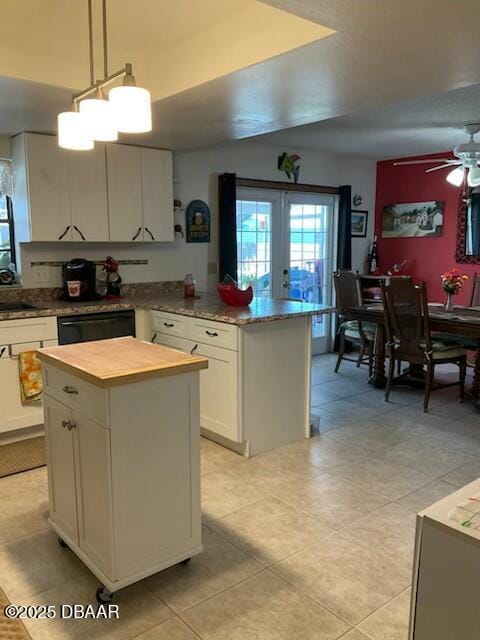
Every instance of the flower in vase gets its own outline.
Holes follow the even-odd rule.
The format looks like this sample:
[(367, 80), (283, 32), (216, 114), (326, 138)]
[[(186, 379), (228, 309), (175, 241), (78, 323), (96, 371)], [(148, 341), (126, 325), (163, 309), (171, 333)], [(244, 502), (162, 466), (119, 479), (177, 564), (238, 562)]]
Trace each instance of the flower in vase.
[(460, 292), (463, 287), (465, 281), (470, 278), (465, 274), (460, 273), (459, 269), (455, 268), (442, 274), (441, 277), (442, 287), (446, 293), (452, 295), (456, 295)]

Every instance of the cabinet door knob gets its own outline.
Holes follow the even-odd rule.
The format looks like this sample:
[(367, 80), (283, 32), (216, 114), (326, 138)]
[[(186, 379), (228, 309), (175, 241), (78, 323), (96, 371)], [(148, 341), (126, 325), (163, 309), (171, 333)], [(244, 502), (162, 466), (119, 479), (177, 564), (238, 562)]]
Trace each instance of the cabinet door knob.
[(76, 423), (74, 423), (68, 422), (67, 427), (68, 431), (70, 431), (75, 428), (77, 427)]
[(141, 230), (141, 227), (139, 227), (135, 235), (133, 236), (132, 241), (137, 239), (140, 234)]
[(69, 423), (69, 421), (63, 420), (62, 419), (62, 423), (61, 423), (63, 428), (64, 428), (68, 427)]
[(62, 240), (66, 234), (67, 234), (70, 229), (70, 225), (68, 225), (65, 230), (58, 238), (58, 240)]
[(148, 227), (144, 227), (145, 231), (147, 231), (147, 232), (150, 236), (153, 242), (154, 240), (155, 242), (155, 238), (151, 231), (150, 231)]
[(63, 391), (68, 394), (78, 395), (78, 390), (71, 386), (67, 385), (63, 387)]
[(77, 230), (77, 232), (80, 236), (83, 241), (86, 241), (86, 238), (79, 228), (75, 225), (73, 227), (76, 232)]

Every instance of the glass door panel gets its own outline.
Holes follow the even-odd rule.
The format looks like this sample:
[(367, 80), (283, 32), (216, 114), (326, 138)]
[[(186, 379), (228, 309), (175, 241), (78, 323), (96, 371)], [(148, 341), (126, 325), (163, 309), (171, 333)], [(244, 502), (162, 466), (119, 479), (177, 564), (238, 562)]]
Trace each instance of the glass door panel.
[[(289, 194), (286, 202), (285, 213), (288, 219), (288, 232), (285, 243), (284, 272), (283, 288), (287, 297), (308, 302), (329, 304), (331, 300), (332, 246), (331, 238), (333, 225), (333, 199), (325, 196), (316, 196), (312, 194), (298, 195)], [(313, 316), (312, 325), (312, 335), (314, 342), (314, 352), (328, 351), (328, 342), (330, 335), (330, 327), (329, 316)]]

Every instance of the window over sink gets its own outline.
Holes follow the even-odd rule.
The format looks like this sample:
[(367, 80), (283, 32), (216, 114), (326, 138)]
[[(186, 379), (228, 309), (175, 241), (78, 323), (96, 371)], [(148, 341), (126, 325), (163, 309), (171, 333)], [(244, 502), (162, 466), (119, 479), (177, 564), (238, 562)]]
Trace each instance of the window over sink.
[(16, 264), (15, 245), (13, 219), (13, 210), (12, 201), (9, 196), (0, 196), (0, 269), (7, 268), (11, 263)]

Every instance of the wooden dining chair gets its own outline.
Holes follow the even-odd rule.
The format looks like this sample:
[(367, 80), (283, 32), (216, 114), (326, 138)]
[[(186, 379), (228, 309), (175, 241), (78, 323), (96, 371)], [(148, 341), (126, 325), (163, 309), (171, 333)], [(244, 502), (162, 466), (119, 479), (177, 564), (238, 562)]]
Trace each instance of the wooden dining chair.
[[(333, 278), (336, 300), (336, 306), (340, 322), (338, 333), (340, 338), (338, 355), (334, 372), (338, 372), (342, 360), (354, 361), (359, 368), (361, 364), (369, 364), (369, 375), (371, 375), (373, 367), (373, 349), (376, 327), (374, 323), (368, 323), (351, 319), (350, 308), (361, 306), (361, 295), (360, 280), (357, 273), (350, 271), (338, 271), (333, 273)], [(354, 359), (345, 356), (349, 343), (358, 347), (359, 351), (358, 357)]]
[[(392, 280), (390, 284), (382, 286), (382, 293), (387, 341), (386, 346), (389, 362), (385, 401), (388, 401), (392, 387), (395, 383), (424, 382), (425, 386), (423, 409), (427, 413), (431, 391), (459, 384), (460, 388), (459, 399), (463, 400), (465, 389), (466, 365), (467, 353), (458, 342), (441, 340), (431, 337), (426, 289), (424, 283), (416, 285), (412, 281), (400, 280)], [(453, 363), (459, 365), (459, 382), (436, 385), (434, 380), (435, 366)], [(409, 363), (410, 368), (394, 378), (395, 364), (399, 359)], [(421, 377), (416, 378), (412, 372), (412, 365), (417, 365), (417, 370), (426, 367), (425, 378)]]

